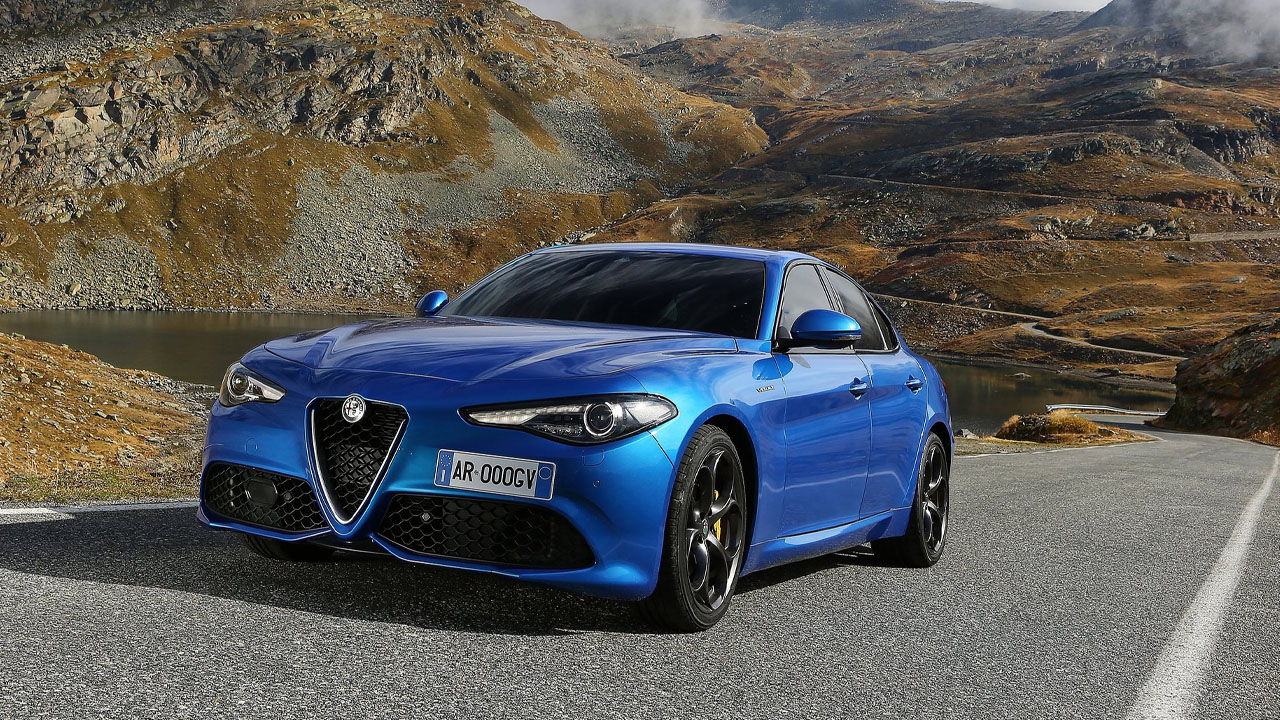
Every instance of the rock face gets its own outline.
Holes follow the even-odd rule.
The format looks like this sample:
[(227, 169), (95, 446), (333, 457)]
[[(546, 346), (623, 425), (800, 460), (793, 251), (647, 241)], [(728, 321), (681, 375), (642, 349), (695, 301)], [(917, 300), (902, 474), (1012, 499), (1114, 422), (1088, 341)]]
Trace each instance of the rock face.
[(497, 1), (344, 3), (299, 1), (273, 4), (256, 16), (181, 31), (106, 52), (93, 63), (71, 61), (0, 88), (0, 307), (148, 307), (383, 308), (408, 306), (425, 289), (456, 290), (508, 258), (611, 220), (661, 197), (666, 189), (705, 176), (764, 146), (767, 139), (749, 112), (679, 92), (617, 62), (604, 48), (510, 3)]
[(1158, 424), (1165, 427), (1224, 434), (1280, 444), (1280, 313), (1274, 313), (1270, 319), (1241, 329), (1215, 346), (1179, 365), (1176, 380), (1178, 392), (1174, 405)]
[(137, 14), (166, 12), (180, 5), (211, 4), (200, 0), (17, 0), (0, 4), (0, 33), (20, 33), (61, 29), (78, 26), (103, 24)]

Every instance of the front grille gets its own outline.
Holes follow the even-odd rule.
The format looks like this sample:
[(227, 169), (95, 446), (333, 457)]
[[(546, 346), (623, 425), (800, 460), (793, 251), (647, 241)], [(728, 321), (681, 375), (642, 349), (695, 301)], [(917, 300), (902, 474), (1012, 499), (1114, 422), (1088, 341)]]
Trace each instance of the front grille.
[(358, 423), (349, 423), (342, 416), (343, 399), (323, 399), (315, 402), (312, 411), (313, 440), (316, 464), (319, 471), (319, 481), (324, 488), (334, 513), (341, 522), (349, 522), (360, 509), (374, 486), (380, 479), (390, 458), (395, 452), (407, 415), (403, 408), (387, 404), (367, 402), (365, 416)]
[(244, 524), (290, 533), (302, 533), (325, 529), (327, 526), (311, 487), (305, 480), (242, 466), (218, 463), (210, 465), (205, 475), (203, 485), (203, 497), (208, 508), (225, 518)]
[(394, 498), (378, 532), (381, 538), (412, 554), (543, 569), (576, 569), (593, 565), (593, 556), (583, 537), (566, 519), (549, 509), (520, 503), (435, 496), (400, 495)]

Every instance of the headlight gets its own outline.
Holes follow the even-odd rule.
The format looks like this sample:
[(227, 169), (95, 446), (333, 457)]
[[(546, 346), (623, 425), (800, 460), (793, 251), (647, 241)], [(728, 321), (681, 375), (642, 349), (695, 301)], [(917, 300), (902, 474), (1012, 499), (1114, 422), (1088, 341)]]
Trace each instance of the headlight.
[(226, 372), (219, 391), (219, 402), (225, 407), (233, 407), (250, 402), (277, 402), (284, 397), (284, 391), (238, 363), (234, 363)]
[(654, 395), (628, 394), (462, 409), (461, 414), (467, 421), (478, 425), (518, 429), (572, 444), (597, 444), (621, 439), (652, 428), (676, 416), (677, 410), (670, 401)]

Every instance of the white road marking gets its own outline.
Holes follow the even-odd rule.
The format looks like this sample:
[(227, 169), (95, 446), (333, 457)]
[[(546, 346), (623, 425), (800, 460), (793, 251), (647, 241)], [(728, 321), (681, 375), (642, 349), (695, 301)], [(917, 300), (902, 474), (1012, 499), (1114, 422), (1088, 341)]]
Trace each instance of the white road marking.
[(1205, 678), (1224, 624), (1227, 611), (1238, 587), (1263, 508), (1280, 473), (1280, 452), (1275, 457), (1270, 473), (1244, 509), (1223, 551), (1172, 635), (1128, 716), (1128, 720), (1180, 720), (1192, 717), (1196, 711)]
[(61, 514), (56, 511), (49, 508), (35, 507), (30, 508), (0, 508), (0, 516), (16, 516), (39, 515), (56, 515)]

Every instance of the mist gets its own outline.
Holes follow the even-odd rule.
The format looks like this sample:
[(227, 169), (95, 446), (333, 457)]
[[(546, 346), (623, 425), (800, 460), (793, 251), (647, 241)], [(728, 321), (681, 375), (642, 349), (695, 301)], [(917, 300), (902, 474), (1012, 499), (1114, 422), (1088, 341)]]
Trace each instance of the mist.
[(605, 35), (616, 28), (640, 25), (648, 25), (672, 28), (677, 36), (699, 36), (718, 31), (723, 24), (716, 19), (717, 13), (707, 0), (517, 0), (540, 17), (559, 21), (585, 35)]
[(1192, 28), (1206, 27), (1205, 31), (1195, 32), (1187, 39), (1191, 46), (1204, 51), (1219, 53), (1235, 59), (1254, 60), (1266, 57), (1280, 57), (1280, 9), (1274, 0), (1177, 0), (1174, 12), (1190, 21)]
[[(976, 0), (980, 2), (1002, 8), (1035, 11), (1085, 11), (1092, 12), (1100, 9), (1107, 4), (1109, 0)], [(975, 0), (942, 0), (946, 1), (975, 1)]]
[(1250, 61), (1268, 58), (1280, 58), (1280, 8), (1275, 0), (1129, 0), (1115, 3), (1104, 12), (1109, 23), (1153, 28), (1159, 31), (1176, 34), (1195, 52), (1231, 60)]

